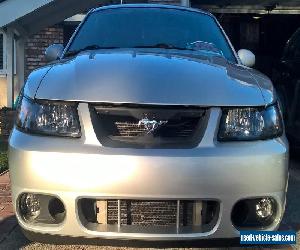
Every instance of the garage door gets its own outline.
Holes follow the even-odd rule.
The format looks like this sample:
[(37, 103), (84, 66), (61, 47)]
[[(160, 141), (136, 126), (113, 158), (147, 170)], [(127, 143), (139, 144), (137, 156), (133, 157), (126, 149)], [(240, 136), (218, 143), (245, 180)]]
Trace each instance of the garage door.
[(266, 13), (275, 14), (300, 14), (300, 0), (191, 0), (192, 7), (196, 7), (208, 10), (215, 13), (247, 13), (268, 14)]

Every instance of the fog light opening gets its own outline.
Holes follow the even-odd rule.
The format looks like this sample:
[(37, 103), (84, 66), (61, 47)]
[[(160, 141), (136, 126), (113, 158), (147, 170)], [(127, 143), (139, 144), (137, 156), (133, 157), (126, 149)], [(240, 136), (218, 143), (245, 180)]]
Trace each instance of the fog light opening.
[(238, 202), (234, 207), (232, 214), (232, 219), (234, 223), (238, 225), (242, 225), (247, 221), (249, 213), (249, 208), (245, 202)]
[(27, 220), (33, 220), (37, 218), (40, 214), (41, 210), (40, 201), (37, 195), (30, 193), (24, 193), (26, 194), (22, 194), (20, 198), (20, 211), (23, 217)]
[(234, 206), (232, 211), (231, 218), (234, 225), (237, 229), (244, 228), (252, 228), (263, 229), (268, 227), (272, 225), (272, 224), (276, 218), (277, 210), (277, 203), (273, 198), (269, 197), (261, 197), (263, 198), (246, 199), (238, 201)]
[(54, 198), (49, 201), (48, 209), (49, 213), (54, 220), (58, 223), (62, 222), (64, 220), (66, 212), (65, 208), (62, 202), (57, 198)]
[(262, 199), (258, 201), (255, 207), (256, 211), (256, 214), (259, 219), (267, 220), (268, 219), (273, 216), (275, 208), (274, 209), (274, 204), (272, 200), (273, 199), (267, 198), (262, 198)]

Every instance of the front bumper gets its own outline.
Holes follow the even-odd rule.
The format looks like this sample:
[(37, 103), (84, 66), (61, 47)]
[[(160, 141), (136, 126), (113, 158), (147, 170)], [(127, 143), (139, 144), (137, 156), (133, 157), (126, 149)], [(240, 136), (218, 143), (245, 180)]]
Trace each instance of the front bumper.
[[(193, 149), (122, 149), (101, 147), (94, 134), (86, 112), (87, 106), (81, 105), (79, 109), (81, 113), (83, 134), (82, 139), (70, 139), (36, 136), (25, 134), (14, 128), (11, 136), (9, 146), (9, 160), (13, 199), (17, 218), (22, 228), (28, 231), (53, 235), (93, 238), (159, 240), (184, 240), (208, 238), (231, 238), (239, 236), (238, 230), (232, 225), (231, 216), (232, 209), (235, 203), (242, 199), (268, 196), (276, 199), (278, 211), (274, 223), (266, 230), (274, 230), (278, 227), (284, 212), (288, 173), (288, 145), (285, 137), (267, 141), (247, 142), (217, 143), (215, 139), (220, 110), (212, 109), (207, 130), (199, 146)], [(102, 199), (172, 199), (176, 200), (195, 199), (212, 199), (220, 202), (220, 210), (218, 220), (213, 229), (204, 233), (174, 233), (170, 234), (150, 233), (107, 232), (88, 229), (81, 223), (78, 212), (77, 200), (83, 197)], [(66, 209), (66, 217), (63, 223), (57, 226), (49, 225), (32, 225), (24, 222), (18, 212), (16, 201), (22, 192), (29, 192), (54, 195), (62, 200)]]

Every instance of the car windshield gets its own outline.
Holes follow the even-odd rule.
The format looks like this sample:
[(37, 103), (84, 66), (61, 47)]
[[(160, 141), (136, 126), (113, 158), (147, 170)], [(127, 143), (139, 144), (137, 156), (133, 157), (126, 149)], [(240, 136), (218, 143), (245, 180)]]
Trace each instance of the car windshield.
[(155, 48), (155, 47), (167, 49), (191, 49), (189, 45), (197, 41), (200, 41), (211, 44), (222, 53), (225, 58), (233, 62), (237, 61), (223, 33), (212, 16), (206, 14), (178, 9), (158, 8), (124, 8), (99, 10), (92, 13), (81, 27), (67, 50), (66, 54), (75, 54), (80, 51), (87, 49), (142, 48)]

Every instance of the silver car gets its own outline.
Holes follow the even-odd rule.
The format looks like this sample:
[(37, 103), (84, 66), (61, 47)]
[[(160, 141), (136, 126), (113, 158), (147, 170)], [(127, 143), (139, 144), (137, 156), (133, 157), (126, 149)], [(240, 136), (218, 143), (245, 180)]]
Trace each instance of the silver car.
[(109, 6), (91, 10), (64, 50), (60, 44), (49, 47), (46, 52), (47, 60), (54, 60), (50, 64), (31, 73), (21, 93), (16, 122), (9, 141), (9, 163), (14, 207), (19, 224), (29, 239), (39, 240), (46, 235), (48, 240), (61, 236), (108, 239), (169, 240), (186, 240), (239, 237), (239, 230), (277, 230), (285, 209), (288, 172), (288, 143), (285, 136), (280, 107), (271, 82), (266, 76), (249, 67), (254, 65), (255, 57), (249, 50), (240, 50), (237, 54), (214, 16), (204, 11), (176, 6), (138, 4)]

